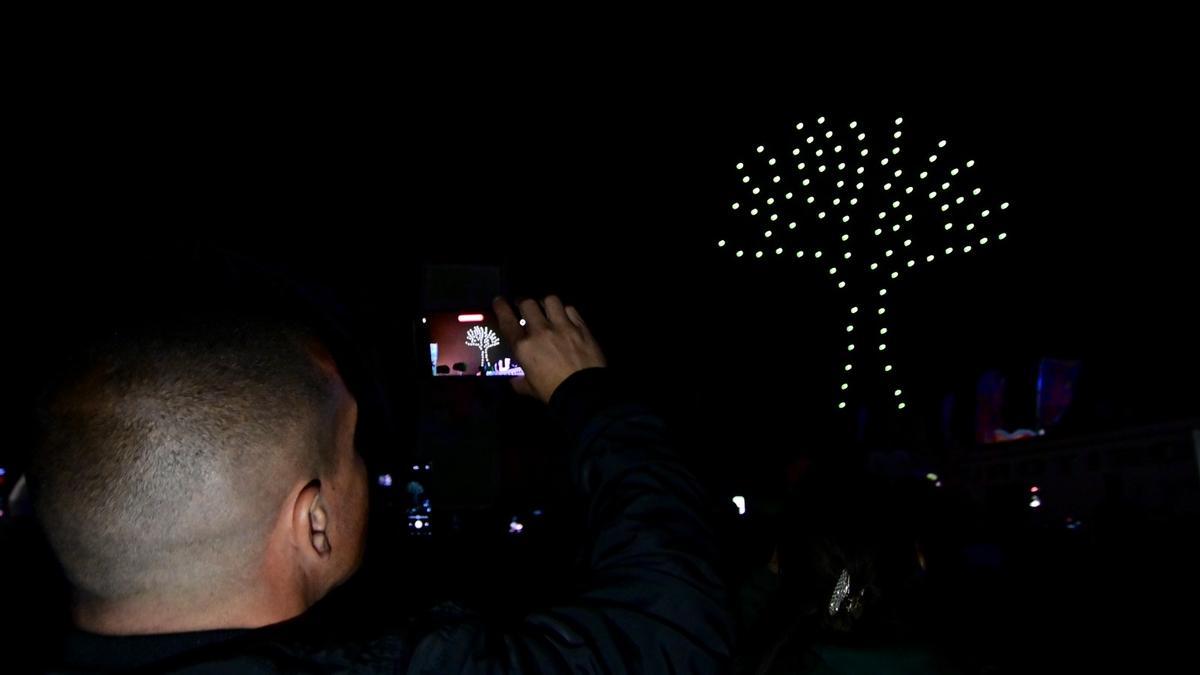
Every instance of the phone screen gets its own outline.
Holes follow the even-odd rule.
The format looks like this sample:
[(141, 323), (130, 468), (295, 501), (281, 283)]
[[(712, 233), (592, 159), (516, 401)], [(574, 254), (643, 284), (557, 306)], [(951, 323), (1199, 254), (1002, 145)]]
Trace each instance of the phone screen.
[(496, 317), (492, 311), (434, 312), (421, 319), (421, 327), (428, 349), (428, 366), (432, 375), (436, 377), (524, 377), (524, 372), (513, 358), (511, 347), (500, 334)]

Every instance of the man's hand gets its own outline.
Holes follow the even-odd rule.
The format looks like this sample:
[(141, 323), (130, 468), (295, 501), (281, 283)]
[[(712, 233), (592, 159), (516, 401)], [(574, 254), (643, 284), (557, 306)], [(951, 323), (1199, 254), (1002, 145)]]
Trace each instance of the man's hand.
[(518, 307), (525, 322), (524, 327), (505, 298), (497, 297), (493, 303), (502, 336), (512, 345), (515, 359), (525, 372), (525, 377), (513, 379), (514, 389), (519, 393), (529, 395), (547, 403), (560, 384), (573, 374), (585, 369), (606, 366), (605, 358), (579, 313), (573, 306), (564, 307), (559, 297), (549, 296), (540, 304), (532, 299), (521, 302)]

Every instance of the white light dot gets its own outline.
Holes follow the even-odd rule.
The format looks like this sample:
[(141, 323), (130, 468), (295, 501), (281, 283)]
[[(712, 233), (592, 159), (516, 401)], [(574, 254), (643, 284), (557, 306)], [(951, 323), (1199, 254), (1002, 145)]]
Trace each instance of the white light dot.
[(814, 253), (814, 257), (818, 258), (822, 257), (822, 251), (819, 250)]
[(736, 169), (738, 170), (742, 170), (744, 167), (744, 163), (740, 162), (736, 165)]
[(972, 251), (973, 247), (970, 245), (966, 245), (963, 249), (963, 253), (968, 253)]
[(822, 116), (817, 118), (817, 124), (822, 124), (825, 122), (825, 118), (826, 117)]
[(943, 204), (941, 207), (941, 211), (944, 212), (948, 210), (949, 209), (949, 205), (947, 204)]
[(950, 183), (949, 182), (945, 182), (941, 185), (941, 189), (944, 190), (948, 189), (950, 187)]
[(866, 157), (869, 153), (869, 150), (864, 148), (865, 149), (861, 150), (860, 154), (862, 157)]
[(737, 210), (740, 206), (740, 204), (738, 202), (734, 202), (732, 205), (732, 209), (735, 210)]
[(752, 208), (750, 212), (751, 215), (757, 215), (758, 211), (758, 209), (756, 208)]
[(726, 241), (723, 239), (718, 241), (718, 244), (717, 242), (718, 247), (723, 247), (726, 245)]
[(802, 180), (802, 185), (806, 187), (810, 184), (811, 180), (807, 178), (806, 178)]
[(873, 263), (870, 265), (870, 269), (873, 271), (879, 268), (877, 263)]
[(803, 129), (805, 123), (801, 122), (796, 124), (796, 129), (799, 130)]
[(761, 153), (765, 150), (764, 146), (761, 145), (756, 148), (756, 152)]
[(1005, 202), (1000, 205), (1000, 210), (1006, 210), (1009, 206), (1009, 202)]
[(970, 160), (966, 163), (966, 167), (970, 168), (974, 166), (975, 165), (975, 161), (974, 160)]
[(837, 273), (837, 268), (835, 267), (831, 267), (829, 270), (829, 274), (833, 275)]
[(932, 254), (931, 254), (926, 257), (927, 262), (932, 262), (935, 258), (936, 257)]
[(894, 232), (898, 232), (901, 228), (902, 227), (898, 224), (894, 224), (892, 228), (893, 233)]
[(897, 130), (893, 135), (894, 139), (899, 139), (902, 135), (902, 131)]
[(819, 149), (813, 154), (818, 157), (823, 156), (823, 149)]
[(810, 195), (807, 199), (807, 203), (811, 203), (810, 204), (815, 202), (815, 198), (814, 197)]
[(848, 251), (844, 253), (844, 259), (849, 259), (852, 257), (852, 253)]
[(880, 329), (880, 334), (882, 335), (886, 335), (888, 332), (888, 328), (884, 327)]
[(842, 220), (845, 224), (845, 222), (849, 222), (851, 216), (845, 215)]
[(914, 188), (911, 186), (909, 186), (905, 188), (905, 192), (906, 194), (910, 194), (912, 193)]
[(894, 272), (891, 273), (891, 278), (895, 279), (898, 278), (899, 274), (899, 273), (894, 271)]
[(848, 351), (852, 351), (855, 349), (855, 345), (854, 344), (850, 344), (846, 346)]
[(789, 199), (788, 200), (792, 199), (793, 195), (793, 193), (791, 192), (789, 192), (785, 194), (785, 199)]
[(810, 136), (806, 138), (806, 143), (810, 144), (813, 143), (814, 139), (814, 137), (812, 136)]
[(879, 351), (885, 351), (887, 347), (887, 345), (885, 344), (880, 344), (879, 347)]
[(775, 252), (778, 255), (783, 253), (783, 248), (777, 248)]
[(883, 211), (879, 212), (878, 217), (879, 219), (883, 219), (886, 218), (886, 211)]
[(797, 224), (796, 222), (790, 222), (789, 225), (789, 229), (793, 229), (794, 230), (796, 228)]
[(753, 187), (752, 194), (756, 195), (760, 193), (760, 188), (756, 187), (754, 189)]
[(986, 217), (990, 215), (990, 210), (985, 210), (981, 212), (981, 217)]
[(897, 388), (894, 392), (894, 396), (898, 397), (902, 395), (902, 390), (898, 389)]
[(937, 192), (936, 191), (932, 191), (928, 194), (929, 199), (933, 199), (937, 196)]
[(971, 231), (975, 229), (975, 225), (973, 223), (969, 223), (965, 228), (967, 231)]
[(948, 231), (952, 229), (953, 227), (953, 223), (946, 223), (944, 227), (944, 229)]
[(850, 237), (849, 234), (843, 234), (841, 238), (843, 242), (844, 241), (848, 241)]
[(957, 204), (961, 204), (965, 201), (965, 197), (960, 196), (955, 200)]
[(907, 267), (909, 267), (910, 268), (915, 266), (915, 261), (913, 260), (909, 260), (907, 263)]
[(895, 125), (899, 125), (902, 124), (903, 120), (902, 116), (895, 119)]
[(980, 245), (985, 245), (989, 242), (989, 238), (988, 237), (984, 237), (979, 240)]
[(884, 315), (886, 312), (886, 308), (881, 307), (877, 310), (878, 315)]
[(977, 195), (981, 194), (981, 188), (975, 188), (972, 192), (972, 194), (977, 196)]
[(900, 402), (898, 406), (898, 409), (903, 410), (906, 408), (906, 404), (904, 402)]
[(943, 148), (946, 146), (947, 142), (946, 140), (943, 140), (939, 141), (938, 146), (939, 148)]
[(840, 170), (844, 170), (846, 165), (845, 163), (840, 163), (837, 165), (837, 169)]
[(826, 169), (826, 167), (825, 165), (821, 165), (818, 167), (818, 171), (823, 173)]
[(774, 183), (779, 183), (781, 179), (780, 176), (776, 175), (772, 179)]
[(955, 168), (951, 170), (951, 176), (957, 176), (960, 171), (958, 168)]
[(849, 128), (852, 129), (856, 128), (858, 123), (856, 122), (858, 121), (851, 121), (849, 124)]
[(773, 198), (768, 198), (766, 202), (769, 205), (773, 205), (775, 201), (776, 200), (772, 197)]
[(763, 252), (760, 250), (761, 251), (757, 251), (755, 255), (756, 258), (760, 258), (763, 256)]
[(938, 158), (936, 154), (935, 155), (931, 155), (929, 158), (929, 162), (936, 162), (937, 158)]
[(898, 201), (893, 201), (892, 206), (892, 208), (897, 208), (900, 206), (900, 202)]
[(861, 175), (862, 173), (863, 175), (865, 168), (860, 166), (860, 167), (857, 168), (856, 173)]
[(748, 176), (744, 176), (742, 180), (743, 183), (749, 183), (750, 181), (750, 177)]
[(768, 161), (768, 165), (772, 166), (775, 165), (776, 161), (776, 159), (774, 158), (770, 158)]
[(800, 170), (804, 170), (806, 166), (805, 162), (801, 162), (797, 164), (797, 169)]
[(826, 213), (827, 212), (822, 211), (818, 213), (818, 217), (819, 219), (823, 219), (825, 217)]
[(860, 309), (856, 306), (851, 308), (851, 314), (857, 314), (859, 310)]
[(890, 182), (885, 184), (884, 183), (883, 190), (887, 191), (891, 189), (892, 185)]
[(857, 137), (858, 141), (862, 141), (865, 139), (866, 135), (865, 133), (860, 133)]
[(886, 365), (884, 369), (886, 373), (887, 372), (891, 372), (893, 370), (893, 366), (891, 365)]
[(838, 288), (841, 289), (846, 287), (846, 282), (844, 281), (842, 281), (838, 283)]
[(1007, 234), (1005, 233), (1001, 233), (997, 236), (998, 240), (1003, 240), (1007, 238)]
[(879, 294), (881, 296), (886, 296), (887, 292), (887, 289), (880, 289)]
[(894, 251), (890, 249), (885, 252), (885, 256), (887, 257), (891, 257), (894, 253)]
[(924, 171), (919, 174), (919, 178), (923, 180), (924, 179), (928, 176), (928, 172)]
[(911, 246), (912, 242), (912, 240), (911, 239), (907, 239), (903, 242), (903, 246), (907, 247)]
[(893, 147), (892, 152), (893, 155), (897, 155), (900, 151), (900, 148), (898, 147)]
[(798, 148), (794, 148), (792, 152), (793, 156), (798, 156), (800, 153), (800, 149)]
[(831, 131), (827, 131), (826, 133), (826, 137), (827, 139), (832, 137), (833, 136), (833, 132)]
[(881, 160), (880, 165), (882, 166), (886, 166), (889, 161), (886, 157)]
[(838, 180), (836, 184), (837, 187), (840, 188), (844, 187), (845, 183), (846, 182), (842, 180)]
[(949, 247), (945, 249), (944, 253), (948, 255), (953, 253), (954, 250), (953, 247)]
[(764, 232), (764, 236), (769, 239), (772, 235), (772, 231), (768, 230)]
[(912, 220), (912, 215), (910, 214), (906, 214), (904, 218), (905, 221), (908, 222)]
[(801, 258), (805, 255), (804, 254), (803, 250), (799, 250), (795, 253), (797, 258)]
[(736, 253), (736, 257), (740, 257), (739, 258), (744, 256), (744, 251), (740, 250), (739, 249)]
[(849, 384), (847, 383), (842, 383), (841, 386), (841, 388), (843, 391), (848, 390), (849, 386)]
[(842, 149), (842, 145), (837, 145), (833, 148), (835, 153), (840, 153)]
[(846, 402), (842, 401), (844, 402), (839, 402), (838, 407), (840, 409), (844, 409), (846, 406)]

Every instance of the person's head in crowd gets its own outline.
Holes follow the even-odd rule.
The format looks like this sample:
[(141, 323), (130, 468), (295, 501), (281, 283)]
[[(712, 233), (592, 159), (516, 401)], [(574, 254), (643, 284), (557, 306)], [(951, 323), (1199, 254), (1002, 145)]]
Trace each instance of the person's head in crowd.
[(163, 316), (153, 311), (138, 320), (127, 315), (64, 361), (40, 402), (38, 440), (30, 472), (34, 511), (74, 592), (74, 621), (83, 629), (106, 634), (133, 634), (263, 626), (296, 617), (352, 574), (363, 558), (367, 504), (366, 469), (355, 448), (357, 405), (327, 347), (305, 321), (228, 294)]

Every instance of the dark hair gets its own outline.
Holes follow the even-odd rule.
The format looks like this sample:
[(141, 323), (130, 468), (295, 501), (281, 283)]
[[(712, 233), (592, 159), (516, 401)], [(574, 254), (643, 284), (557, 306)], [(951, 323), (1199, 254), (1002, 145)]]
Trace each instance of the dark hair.
[(30, 472), (35, 512), (73, 587), (87, 596), (108, 600), (227, 582), (256, 563), (262, 540), (294, 480), (320, 476), (334, 459), (332, 377), (315, 361), (320, 344), (303, 323), (267, 312), (237, 310), (218, 301), (168, 319), (161, 317), (125, 323), (65, 361), (42, 397), (38, 413), (38, 441)]

